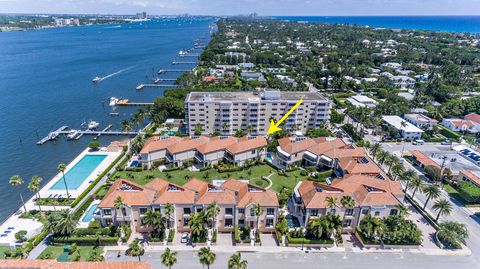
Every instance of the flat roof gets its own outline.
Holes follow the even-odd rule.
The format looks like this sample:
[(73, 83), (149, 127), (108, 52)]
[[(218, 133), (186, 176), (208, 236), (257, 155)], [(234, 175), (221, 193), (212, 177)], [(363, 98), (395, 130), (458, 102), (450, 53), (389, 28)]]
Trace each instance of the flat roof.
[(267, 99), (269, 100), (262, 99), (262, 92), (191, 92), (187, 97), (186, 102), (196, 102), (231, 101), (241, 102), (256, 101), (264, 100), (267, 101), (277, 101), (281, 100), (288, 101), (297, 101), (301, 99), (305, 100), (316, 101), (326, 101), (326, 99), (321, 93), (313, 92), (296, 92), (292, 91), (284, 92), (281, 91), (278, 99)]
[[(385, 115), (387, 116), (382, 116), (383, 121), (384, 121), (396, 128), (398, 130), (402, 130), (405, 132), (412, 132), (423, 133), (424, 131), (396, 115)], [(404, 123), (404, 126), (402, 126), (402, 123)]]

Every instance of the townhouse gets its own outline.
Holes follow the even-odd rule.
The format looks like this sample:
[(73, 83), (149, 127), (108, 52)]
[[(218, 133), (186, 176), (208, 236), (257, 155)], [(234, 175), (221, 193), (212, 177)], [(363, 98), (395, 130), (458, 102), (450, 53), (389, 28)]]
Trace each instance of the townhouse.
[[(168, 221), (168, 228), (172, 228), (180, 232), (190, 231), (188, 224), (192, 214), (199, 213), (213, 203), (218, 205), (220, 212), (213, 224), (220, 232), (232, 232), (235, 224), (241, 227), (249, 226), (253, 228), (259, 227), (260, 232), (274, 232), (278, 214), (279, 205), (276, 195), (273, 191), (254, 186), (246, 182), (230, 179), (215, 185), (196, 179), (191, 179), (182, 186), (177, 185), (161, 179), (155, 179), (143, 186), (124, 179), (119, 179), (114, 183), (98, 206), (99, 210), (93, 217), (98, 220), (105, 226), (112, 224), (119, 225), (126, 224), (131, 226), (132, 230), (141, 233), (151, 232), (151, 228), (144, 223), (143, 218), (148, 210), (160, 211), (166, 218), (165, 205), (170, 204), (175, 208)], [(257, 203), (263, 210), (262, 216), (257, 217), (254, 213), (253, 208)], [(117, 197), (121, 198), (122, 204), (119, 208), (115, 206)]]
[(383, 122), (396, 130), (398, 136), (403, 138), (407, 140), (412, 140), (419, 139), (421, 138), (424, 131), (398, 116), (394, 115), (384, 115), (386, 116), (382, 116), (382, 118)]
[(280, 119), (292, 107), (300, 100), (304, 100), (298, 109), (293, 112), (282, 126), (283, 130), (298, 130), (304, 132), (309, 128), (318, 128), (324, 122), (330, 118), (330, 113), (331, 103), (319, 93), (313, 92), (281, 92), (278, 90), (267, 90), (258, 92), (193, 92), (188, 95), (185, 101), (187, 129), (191, 136), (200, 125), (202, 134), (210, 134), (218, 131), (224, 135), (231, 135), (240, 130), (247, 130), (254, 135), (265, 135), (268, 130), (271, 118)]
[[(380, 180), (374, 177), (363, 175), (350, 175), (341, 179), (336, 179), (329, 185), (324, 184), (312, 181), (305, 181), (299, 182), (295, 188), (292, 198), (291, 214), (297, 217), (304, 226), (307, 226), (310, 220), (326, 214), (339, 214), (343, 222), (343, 232), (354, 232), (355, 228), (363, 217), (369, 214), (379, 217), (385, 217), (391, 215), (396, 215), (399, 213), (395, 206), (402, 203), (404, 196), (400, 183), (398, 181), (384, 180)], [(341, 202), (342, 197), (349, 196), (354, 200), (354, 207), (344, 207)], [(331, 207), (327, 202), (327, 197), (333, 197), (336, 201), (336, 207)]]
[(187, 161), (193, 160), (203, 166), (213, 165), (219, 162), (224, 161), (238, 165), (243, 165), (247, 160), (263, 159), (265, 155), (265, 147), (267, 143), (266, 139), (262, 137), (244, 137), (240, 138), (228, 136), (210, 137), (203, 136), (197, 137), (186, 137), (164, 136), (160, 137), (156, 136), (148, 139), (140, 152), (140, 160), (145, 167), (149, 168), (156, 163), (164, 163), (168, 165), (178, 166), (182, 165)]
[(404, 115), (404, 119), (408, 122), (419, 128), (424, 128), (424, 127), (428, 128), (432, 128), (437, 125), (438, 121), (435, 119), (430, 118), (422, 114), (418, 114), (412, 113), (414, 114), (406, 114)]

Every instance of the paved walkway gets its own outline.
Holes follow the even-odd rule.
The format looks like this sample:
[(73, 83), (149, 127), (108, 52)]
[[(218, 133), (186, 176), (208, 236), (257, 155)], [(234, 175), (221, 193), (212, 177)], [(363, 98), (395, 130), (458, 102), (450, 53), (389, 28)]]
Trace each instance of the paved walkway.
[(272, 187), (273, 183), (271, 179), (270, 178), (271, 176), (275, 174), (276, 173), (271, 173), (271, 174), (266, 177), (266, 178), (269, 182), (269, 184), (266, 188), (266, 189), (270, 189)]
[(45, 239), (40, 242), (34, 249), (32, 249), (27, 258), (27, 260), (33, 260), (37, 259), (44, 250), (48, 247), (50, 240), (50, 235), (48, 235)]

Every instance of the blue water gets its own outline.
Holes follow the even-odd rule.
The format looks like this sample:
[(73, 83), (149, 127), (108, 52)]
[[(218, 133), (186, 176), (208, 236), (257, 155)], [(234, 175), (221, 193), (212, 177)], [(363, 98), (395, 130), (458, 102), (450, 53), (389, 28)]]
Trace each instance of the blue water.
[[(18, 208), (20, 203), (19, 191), (26, 197), (33, 195), (26, 187), (32, 176), (38, 175), (44, 178), (44, 183), (56, 174), (56, 167), (60, 162), (69, 163), (88, 145), (92, 138), (84, 135), (79, 141), (67, 141), (62, 137), (55, 143), (49, 143), (37, 147), (36, 142), (50, 131), (64, 125), (80, 129), (82, 122), (90, 120), (98, 121), (101, 128), (113, 123), (113, 129), (119, 129), (121, 120), (128, 118), (136, 108), (119, 107), (115, 109), (108, 107), (108, 99), (112, 96), (128, 98), (133, 101), (150, 101), (164, 93), (162, 88), (149, 88), (142, 91), (134, 90), (137, 85), (151, 80), (155, 69), (166, 68), (190, 68), (194, 65), (171, 66), (171, 60), (178, 60), (178, 51), (192, 48), (194, 40), (203, 36), (209, 37), (212, 19), (182, 18), (118, 25), (101, 25), (71, 28), (62, 28), (33, 31), (0, 32), (0, 140), (2, 144), (0, 150), (0, 223)], [(13, 187), (8, 184), (9, 177), (16, 174), (20, 175), (26, 183), (19, 187)], [(116, 73), (98, 84), (93, 84), (92, 79), (96, 76), (105, 76)], [(101, 137), (99, 141), (103, 145), (123, 137)], [(114, 110), (121, 114), (115, 118), (108, 115)], [(179, 74), (166, 74), (161, 77), (175, 77)]]
[(93, 218), (93, 216), (98, 207), (98, 204), (95, 204), (91, 206), (86, 213), (82, 219), (82, 222), (90, 222)]
[(480, 16), (278, 16), (272, 18), (296, 21), (333, 23), (357, 25), (361, 25), (373, 27), (391, 28), (410, 29), (431, 30), (453, 32), (480, 33)]
[[(107, 156), (108, 155), (84, 155), (82, 159), (75, 164), (70, 170), (66, 171), (65, 176), (65, 181), (69, 190), (75, 190), (79, 188), (90, 174), (94, 171)], [(65, 184), (63, 178), (61, 178), (49, 189), (56, 190), (65, 190)]]

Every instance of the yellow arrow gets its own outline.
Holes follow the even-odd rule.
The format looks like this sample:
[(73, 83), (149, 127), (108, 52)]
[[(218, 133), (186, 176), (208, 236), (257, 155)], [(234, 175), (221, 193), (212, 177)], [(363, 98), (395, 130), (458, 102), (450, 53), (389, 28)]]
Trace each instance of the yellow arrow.
[(271, 120), (268, 132), (267, 131), (267, 135), (272, 134), (278, 131), (279, 131), (283, 130), (278, 126), (281, 124), (287, 119), (289, 115), (295, 111), (303, 102), (303, 100), (301, 99), (276, 123), (275, 122), (273, 119)]

